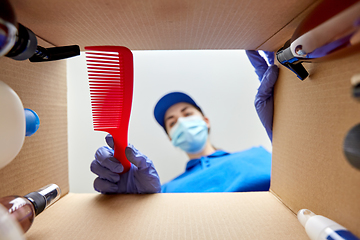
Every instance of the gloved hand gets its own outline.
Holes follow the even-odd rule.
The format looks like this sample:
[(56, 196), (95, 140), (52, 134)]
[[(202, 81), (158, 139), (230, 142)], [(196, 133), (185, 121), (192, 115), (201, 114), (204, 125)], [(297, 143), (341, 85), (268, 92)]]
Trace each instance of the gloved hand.
[(272, 141), (273, 112), (274, 107), (273, 98), (273, 89), (278, 77), (278, 73), (279, 69), (274, 63), (274, 52), (264, 52), (268, 59), (270, 65), (269, 67), (267, 63), (264, 58), (260, 56), (259, 52), (252, 50), (246, 50), (246, 53), (251, 63), (254, 67), (259, 79), (261, 83), (255, 98), (255, 107), (259, 117), (271, 141)]
[(91, 166), (91, 171), (99, 176), (94, 180), (94, 189), (101, 193), (157, 193), (161, 191), (161, 186), (158, 174), (151, 160), (137, 150), (134, 146), (130, 144), (126, 147), (125, 154), (127, 158), (131, 163), (130, 169), (127, 173), (119, 174), (123, 171), (123, 167), (119, 161), (113, 157), (113, 139), (110, 134), (106, 136), (106, 142), (111, 148), (104, 146), (98, 149), (95, 155), (95, 160), (92, 161)]

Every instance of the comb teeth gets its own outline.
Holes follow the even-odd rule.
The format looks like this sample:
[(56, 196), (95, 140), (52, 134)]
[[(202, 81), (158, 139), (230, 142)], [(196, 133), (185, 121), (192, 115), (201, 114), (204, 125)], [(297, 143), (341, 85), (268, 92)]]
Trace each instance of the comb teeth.
[(117, 128), (121, 122), (122, 107), (124, 86), (122, 82), (123, 80), (123, 57), (117, 52), (90, 51), (86, 51), (86, 57), (90, 90), (92, 110), (94, 131), (103, 131), (107, 129)]

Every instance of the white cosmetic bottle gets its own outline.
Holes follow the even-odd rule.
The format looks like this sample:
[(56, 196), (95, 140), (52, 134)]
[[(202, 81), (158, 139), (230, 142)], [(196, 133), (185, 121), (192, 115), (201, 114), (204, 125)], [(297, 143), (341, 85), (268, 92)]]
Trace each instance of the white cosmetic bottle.
[(40, 124), (40, 120), (37, 114), (33, 110), (29, 109), (24, 109), (21, 101), (18, 95), (8, 85), (1, 81), (0, 82), (0, 169), (4, 167), (14, 159), (20, 151), (22, 147), (24, 142), (25, 136), (30, 136), (34, 134), (38, 129)]
[(300, 222), (305, 228), (307, 234), (311, 240), (360, 240), (359, 238), (358, 238), (348, 230), (344, 227), (337, 223), (323, 216), (315, 214), (309, 210), (303, 209), (298, 212), (297, 217)]
[(8, 85), (1, 81), (0, 82), (0, 147), (0, 169), (6, 165), (13, 160), (20, 151), (24, 142), (26, 130), (25, 115), (23, 106), (21, 101), (18, 95)]

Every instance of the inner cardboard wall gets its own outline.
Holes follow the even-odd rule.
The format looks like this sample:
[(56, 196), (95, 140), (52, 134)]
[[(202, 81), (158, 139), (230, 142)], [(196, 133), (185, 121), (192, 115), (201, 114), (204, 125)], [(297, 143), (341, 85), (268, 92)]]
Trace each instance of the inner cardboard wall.
[[(289, 39), (296, 27), (294, 24), (289, 24), (300, 15), (319, 0), (289, 0), (285, 1), (275, 0), (238, 0), (234, 1), (222, 0), (199, 0), (195, 1), (173, 0), (151, 0), (125, 1), (109, 0), (105, 1), (87, 0), (85, 5), (83, 0), (62, 0), (60, 5), (57, 1), (47, 1), (45, 5), (43, 0), (34, 0), (30, 2), (25, 0), (11, 0), (18, 17), (18, 21), (48, 41), (58, 46), (63, 45), (79, 44), (81, 48), (85, 46), (106, 45), (121, 45), (133, 50), (179, 50), (202, 49), (255, 49), (259, 48), (271, 51), (277, 50), (278, 44), (283, 44)], [(277, 36), (275, 41), (265, 44), (271, 38)]]
[(57, 239), (166, 239), (235, 239), (252, 240), (257, 239), (280, 240), (307, 240), (308, 238), (303, 228), (293, 213), (280, 202), (270, 192), (254, 192), (248, 193), (173, 193), (129, 195), (74, 194), (70, 193), (38, 216), (26, 236), (28, 240)]
[[(35, 111), (39, 115), (40, 121), (40, 126), (37, 132), (30, 137), (26, 137), (22, 149), (16, 158), (9, 164), (0, 170), (0, 197), (8, 195), (23, 195), (36, 190), (50, 183), (54, 183), (60, 186), (63, 195), (69, 191), (68, 172), (67, 127), (67, 97), (66, 74), (66, 61), (61, 61), (37, 63), (32, 63), (27, 60), (23, 61), (17, 61), (4, 57), (0, 58), (0, 80), (9, 85), (19, 96), (22, 101), (24, 108), (29, 108)], [(39, 46), (50, 47), (51, 45), (43, 41), (39, 40)]]
[(281, 67), (280, 74), (275, 90), (275, 98), (273, 148), (273, 159), (271, 191), (279, 197), (294, 213), (303, 208), (307, 208), (318, 214), (328, 217), (347, 227), (356, 234), (360, 236), (360, 206), (359, 202), (360, 196), (360, 171), (352, 167), (347, 161), (343, 153), (343, 141), (348, 131), (355, 125), (360, 123), (360, 103), (352, 98), (350, 79), (354, 74), (360, 73), (360, 53), (351, 56), (327, 62), (314, 63), (304, 65), (310, 73), (310, 77), (302, 82), (288, 69)]
[[(265, 41), (262, 45), (257, 48), (258, 49), (277, 52), (275, 51), (279, 50), (284, 45), (286, 41), (288, 41), (293, 34), (295, 29), (297, 28), (306, 17), (309, 14), (321, 3), (321, 1), (318, 1), (314, 2), (310, 5), (303, 11), (297, 15), (288, 23), (283, 27), (274, 35), (270, 38)], [(248, 49), (250, 48), (246, 48), (244, 49)]]

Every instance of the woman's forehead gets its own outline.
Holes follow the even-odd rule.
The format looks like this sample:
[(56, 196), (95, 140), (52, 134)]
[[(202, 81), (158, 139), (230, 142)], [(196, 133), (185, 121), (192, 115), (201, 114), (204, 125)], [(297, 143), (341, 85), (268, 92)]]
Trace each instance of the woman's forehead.
[(173, 105), (167, 110), (164, 117), (166, 118), (172, 115), (179, 114), (180, 114), (182, 110), (187, 109), (196, 109), (193, 105), (185, 102), (181, 102)]

